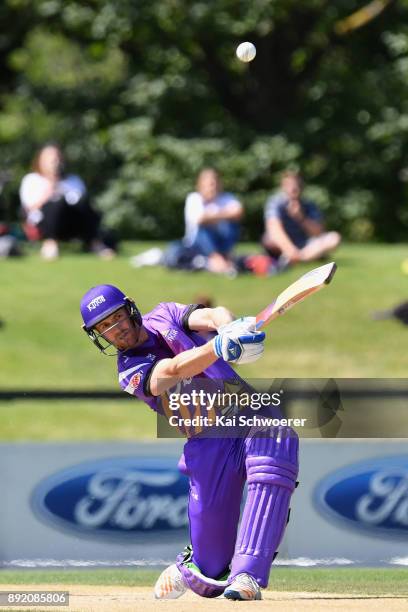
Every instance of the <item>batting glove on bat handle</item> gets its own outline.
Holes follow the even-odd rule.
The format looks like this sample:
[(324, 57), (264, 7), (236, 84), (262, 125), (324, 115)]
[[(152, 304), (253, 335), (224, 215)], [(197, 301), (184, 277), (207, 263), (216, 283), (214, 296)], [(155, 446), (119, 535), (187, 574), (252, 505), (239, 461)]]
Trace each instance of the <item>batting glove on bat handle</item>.
[(225, 361), (238, 364), (249, 363), (257, 360), (262, 356), (264, 349), (265, 332), (256, 332), (237, 335), (228, 332), (224, 332), (216, 336), (214, 343), (214, 351), (217, 357), (221, 358)]
[(247, 316), (231, 321), (230, 323), (222, 325), (217, 329), (217, 333), (220, 334), (226, 332), (233, 332), (237, 335), (250, 332), (256, 332), (256, 317), (252, 316)]

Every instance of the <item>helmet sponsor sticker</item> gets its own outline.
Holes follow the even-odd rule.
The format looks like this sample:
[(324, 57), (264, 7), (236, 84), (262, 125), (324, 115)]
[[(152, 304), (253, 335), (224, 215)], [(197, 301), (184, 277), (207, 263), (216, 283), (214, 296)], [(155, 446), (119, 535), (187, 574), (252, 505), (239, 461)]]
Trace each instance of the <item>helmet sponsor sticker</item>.
[(97, 308), (100, 304), (105, 302), (106, 301), (104, 296), (102, 295), (100, 295), (93, 299), (87, 306), (89, 311), (91, 311)]

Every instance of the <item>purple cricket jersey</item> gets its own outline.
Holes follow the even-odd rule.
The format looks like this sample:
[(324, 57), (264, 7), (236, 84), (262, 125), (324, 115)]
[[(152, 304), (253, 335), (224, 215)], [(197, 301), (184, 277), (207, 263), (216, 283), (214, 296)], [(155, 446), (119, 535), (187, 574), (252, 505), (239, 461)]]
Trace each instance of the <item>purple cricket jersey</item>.
[[(149, 377), (154, 364), (165, 358), (171, 358), (175, 355), (192, 348), (205, 344), (206, 340), (199, 334), (188, 329), (188, 317), (200, 305), (187, 305), (176, 303), (161, 303), (143, 317), (143, 325), (148, 334), (148, 339), (136, 348), (125, 351), (118, 355), (118, 372), (120, 386), (127, 392), (141, 399), (157, 412), (165, 415), (166, 393), (159, 397), (149, 395), (147, 390)], [(214, 364), (194, 378), (207, 379), (245, 385), (247, 384), (236, 373), (231, 366), (219, 358)], [(187, 386), (191, 384), (191, 379), (183, 381)]]

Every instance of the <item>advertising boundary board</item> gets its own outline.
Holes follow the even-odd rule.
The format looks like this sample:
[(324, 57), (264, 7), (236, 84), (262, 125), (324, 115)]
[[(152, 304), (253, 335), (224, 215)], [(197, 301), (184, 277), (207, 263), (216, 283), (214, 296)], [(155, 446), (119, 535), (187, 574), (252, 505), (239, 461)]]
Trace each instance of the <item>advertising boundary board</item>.
[[(188, 479), (178, 473), (177, 465), (183, 446), (183, 440), (128, 443), (36, 443), (0, 444), (0, 464), (1, 480), (4, 485), (4, 502), (0, 510), (0, 567), (161, 566), (171, 562), (188, 542), (186, 507), (188, 496)], [(323, 565), (407, 566), (408, 524), (406, 509), (408, 505), (408, 446), (405, 440), (301, 440), (299, 484), (292, 499), (290, 521), (275, 564), (304, 566)]]

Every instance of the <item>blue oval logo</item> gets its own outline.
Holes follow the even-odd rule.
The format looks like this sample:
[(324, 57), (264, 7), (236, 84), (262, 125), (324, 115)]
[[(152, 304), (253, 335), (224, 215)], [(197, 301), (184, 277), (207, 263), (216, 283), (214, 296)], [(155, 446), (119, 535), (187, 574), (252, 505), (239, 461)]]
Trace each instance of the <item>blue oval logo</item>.
[(354, 528), (361, 530), (367, 530), (374, 534), (391, 536), (408, 537), (408, 456), (397, 456), (371, 459), (348, 466), (329, 475), (318, 484), (314, 494), (314, 504), (320, 512), (331, 520), (335, 520)]
[(38, 518), (61, 529), (79, 532), (83, 534), (119, 538), (125, 535), (127, 540), (133, 535), (139, 538), (144, 534), (178, 534), (188, 526), (187, 510), (189, 486), (188, 479), (175, 468), (168, 467), (175, 459), (129, 458), (115, 458), (99, 460), (82, 463), (57, 473), (40, 482), (32, 493), (31, 506)]

